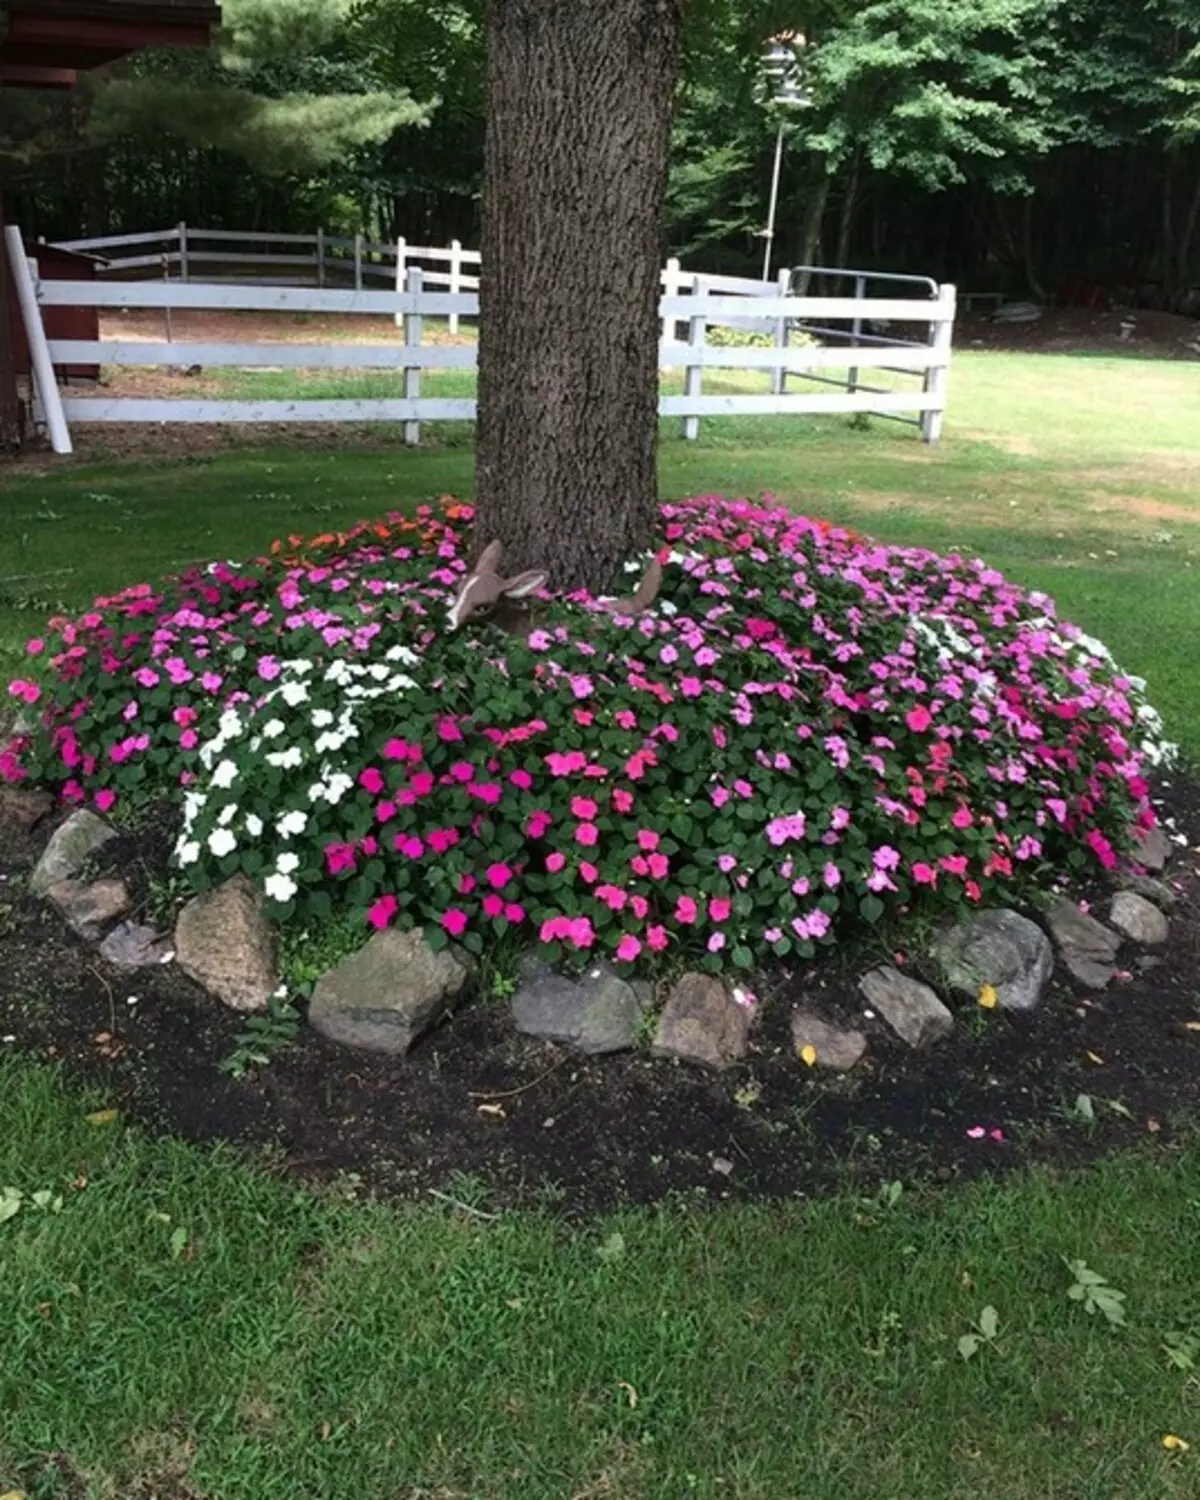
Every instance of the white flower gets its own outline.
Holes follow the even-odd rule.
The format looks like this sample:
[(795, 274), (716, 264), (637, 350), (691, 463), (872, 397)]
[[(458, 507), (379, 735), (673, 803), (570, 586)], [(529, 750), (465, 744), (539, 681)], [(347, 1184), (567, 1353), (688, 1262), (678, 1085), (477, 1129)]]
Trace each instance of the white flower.
[(270, 753), (265, 756), (266, 763), (274, 767), (282, 769), (292, 769), (297, 768), (303, 763), (303, 753), (298, 746), (294, 745), (283, 751)]
[(245, 818), (245, 829), (252, 837), (257, 838), (262, 834), (264, 827), (262, 819), (253, 813), (248, 813)]
[(324, 788), (325, 798), (332, 804), (339, 802), (344, 795), (353, 788), (354, 782), (352, 778), (344, 773), (336, 772), (327, 779)]
[(323, 754), (340, 749), (347, 739), (346, 734), (333, 730), (329, 730), (318, 736), (313, 744), (318, 754)]
[(213, 855), (220, 858), (232, 853), (237, 846), (237, 841), (232, 831), (226, 828), (217, 828), (208, 836), (208, 846)]
[(398, 662), (411, 666), (419, 665), (420, 657), (410, 649), (399, 645), (392, 648), (385, 653), (385, 660), (391, 662)]
[(349, 664), (341, 660), (336, 660), (328, 666), (324, 674), (325, 680), (335, 684), (345, 683), (352, 675)]
[(217, 820), (218, 825), (222, 827), (228, 826), (233, 821), (237, 814), (238, 810), (237, 804), (230, 803), (223, 807), (218, 815)]
[(385, 664), (379, 663), (371, 665), (368, 669), (368, 675), (374, 680), (378, 682), (386, 681), (390, 674), (389, 669)]
[(295, 659), (283, 663), (283, 671), (302, 675), (306, 675), (314, 670), (314, 663), (306, 659)]
[(296, 682), (286, 682), (279, 692), (288, 706), (295, 707), (307, 701), (309, 697), (309, 689), (304, 683)]
[(264, 892), (269, 899), (279, 903), (285, 903), (291, 900), (296, 893), (298, 888), (296, 883), (289, 875), (274, 873), (264, 880)]
[(180, 866), (186, 866), (196, 862), (200, 855), (200, 846), (197, 841), (184, 839), (177, 844), (175, 851), (177, 861)]
[(311, 721), (315, 728), (325, 728), (332, 724), (334, 719), (332, 712), (326, 709), (315, 709), (312, 714)]
[(221, 789), (226, 789), (232, 786), (238, 775), (238, 768), (232, 760), (224, 759), (212, 773), (211, 783), (214, 788)]
[(222, 713), (219, 723), (219, 733), (227, 739), (236, 738), (240, 736), (245, 726), (241, 717), (236, 710), (227, 710)]
[(282, 720), (275, 717), (262, 726), (261, 734), (264, 738), (271, 739), (276, 738), (285, 733), (286, 726)]
[(668, 600), (664, 600), (659, 602), (657, 607), (659, 612), (669, 617), (678, 613), (678, 607)]
[(276, 828), (281, 837), (286, 838), (303, 833), (308, 823), (307, 814), (299, 810), (293, 810), (286, 813), (276, 821)]
[(290, 852), (284, 852), (278, 858), (276, 864), (276, 872), (281, 875), (290, 875), (298, 869), (301, 863), (300, 858), (297, 854)]

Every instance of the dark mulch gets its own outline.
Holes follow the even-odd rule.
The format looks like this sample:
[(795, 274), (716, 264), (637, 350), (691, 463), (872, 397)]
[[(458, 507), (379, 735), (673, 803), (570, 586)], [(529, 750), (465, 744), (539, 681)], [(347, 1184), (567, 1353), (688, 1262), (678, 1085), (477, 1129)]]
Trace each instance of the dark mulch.
[[(1170, 872), (1181, 896), (1166, 952), (1131, 960), (1131, 976), (1094, 995), (1057, 979), (1033, 1017), (1017, 1017), (961, 1004), (957, 1036), (925, 1054), (913, 1054), (862, 1013), (854, 978), (881, 953), (774, 977), (747, 1063), (718, 1078), (638, 1053), (590, 1062), (514, 1034), (503, 999), (479, 998), (400, 1062), (339, 1049), (307, 1031), (268, 1066), (239, 1081), (220, 1072), (242, 1022), (169, 967), (123, 977), (70, 935), (53, 912), (24, 893), (22, 877), (36, 843), (0, 838), (0, 1034), (5, 1048), (62, 1062), (69, 1080), (94, 1087), (129, 1116), (194, 1141), (228, 1140), (270, 1150), (274, 1169), (316, 1179), (352, 1172), (378, 1191), (406, 1195), (461, 1188), (467, 1177), (488, 1185), (495, 1201), (544, 1201), (579, 1210), (686, 1195), (734, 1199), (812, 1195), (840, 1184), (958, 1178), (1034, 1160), (1072, 1163), (1154, 1132), (1165, 1145), (1200, 1102), (1200, 1005), (1200, 785), (1180, 779), (1164, 790), (1165, 807), (1192, 845)], [(840, 1079), (806, 1067), (789, 1050), (788, 1011), (802, 994), (860, 1024), (871, 1038), (868, 1058)], [(165, 848), (162, 830), (117, 851), (148, 904)], [(979, 1125), (1004, 1131), (1004, 1142), (971, 1140), (966, 1131)], [(1093, 1100), (1094, 1122), (1083, 1121), (1074, 1108), (1080, 1093)]]

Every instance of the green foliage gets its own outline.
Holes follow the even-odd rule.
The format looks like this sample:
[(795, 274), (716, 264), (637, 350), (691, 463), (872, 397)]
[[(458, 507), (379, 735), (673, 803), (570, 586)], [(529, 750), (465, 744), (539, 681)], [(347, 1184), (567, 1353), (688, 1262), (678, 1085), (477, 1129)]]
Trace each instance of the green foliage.
[(1073, 1281), (1067, 1291), (1068, 1298), (1074, 1302), (1080, 1303), (1089, 1315), (1099, 1315), (1113, 1327), (1122, 1327), (1126, 1324), (1125, 1293), (1116, 1289), (1099, 1273), (1093, 1270), (1082, 1259), (1072, 1260), (1063, 1257)]
[(235, 1041), (234, 1049), (220, 1064), (221, 1070), (236, 1079), (243, 1078), (255, 1068), (268, 1065), (274, 1054), (291, 1044), (295, 1040), (300, 1028), (300, 1016), (283, 994), (271, 997), (265, 1012), (248, 1016)]
[(982, 1347), (994, 1345), (999, 1335), (1000, 1325), (998, 1313), (994, 1306), (988, 1305), (982, 1309), (976, 1322), (971, 1326), (971, 1330), (959, 1338), (957, 1345), (958, 1352), (964, 1361), (970, 1361)]

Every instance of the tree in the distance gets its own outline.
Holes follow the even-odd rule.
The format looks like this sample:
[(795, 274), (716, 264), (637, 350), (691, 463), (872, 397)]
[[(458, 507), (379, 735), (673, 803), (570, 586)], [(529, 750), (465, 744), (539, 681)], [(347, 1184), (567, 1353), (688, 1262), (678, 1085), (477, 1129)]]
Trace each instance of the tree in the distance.
[(506, 568), (545, 567), (554, 590), (607, 589), (621, 563), (650, 542), (657, 495), (658, 355), (662, 212), (683, 6), (681, 0), (491, 0), (485, 13), (488, 54), (477, 448), (478, 538), (502, 542)]

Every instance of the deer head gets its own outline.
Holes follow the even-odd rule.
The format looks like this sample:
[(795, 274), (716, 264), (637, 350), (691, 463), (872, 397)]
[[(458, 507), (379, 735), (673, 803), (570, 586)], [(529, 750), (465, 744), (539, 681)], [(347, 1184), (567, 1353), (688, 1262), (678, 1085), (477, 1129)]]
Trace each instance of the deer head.
[(598, 601), (600, 608), (612, 614), (632, 616), (640, 616), (649, 610), (657, 597), (663, 581), (663, 568), (660, 559), (655, 556), (633, 595), (610, 599), (602, 599)]
[(484, 550), (474, 568), (470, 571), (460, 587), (447, 618), (448, 629), (454, 630), (469, 618), (490, 614), (502, 598), (519, 599), (526, 597), (544, 585), (547, 575), (543, 570), (528, 570), (510, 578), (504, 578), (497, 571), (502, 551), (501, 542), (493, 541)]

